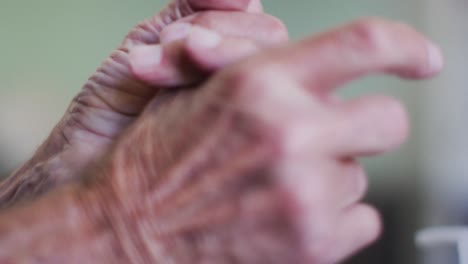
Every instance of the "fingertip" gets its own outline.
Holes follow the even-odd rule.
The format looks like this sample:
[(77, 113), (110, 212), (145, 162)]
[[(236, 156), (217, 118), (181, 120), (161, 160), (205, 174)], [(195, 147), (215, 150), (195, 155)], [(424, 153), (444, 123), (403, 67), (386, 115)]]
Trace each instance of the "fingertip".
[(149, 79), (154, 72), (156, 68), (157, 68), (161, 65), (163, 57), (163, 53), (161, 45), (149, 45), (147, 46), (138, 46), (132, 49), (129, 54), (129, 60), (132, 72), (137, 76), (146, 80)]
[(172, 87), (177, 86), (184, 82), (185, 80), (178, 69), (173, 66), (173, 58), (165, 58), (164, 49), (162, 45), (152, 45), (150, 46), (139, 46), (132, 49), (129, 54), (129, 61), (131, 70), (135, 77), (151, 85), (162, 87)]
[(380, 238), (383, 232), (383, 227), (382, 218), (378, 210), (372, 206), (367, 204), (360, 204), (351, 210), (354, 210), (355, 219), (361, 221), (356, 221), (357, 230), (361, 229), (363, 247), (373, 243)]
[(250, 40), (241, 38), (227, 37), (222, 36), (214, 32), (198, 27), (194, 27), (190, 36), (187, 41), (185, 49), (187, 53), (194, 63), (204, 71), (212, 72), (223, 68), (241, 60), (253, 54), (259, 50), (258, 44)]
[(212, 71), (218, 67), (212, 66), (213, 62), (219, 62), (221, 58), (216, 56), (217, 52), (216, 50), (219, 45), (220, 47), (222, 40), (222, 36), (215, 32), (198, 26), (193, 26), (190, 33), (185, 42), (185, 50), (187, 54), (195, 64), (203, 70)]
[(160, 35), (160, 40), (161, 44), (165, 44), (173, 42), (184, 39), (190, 34), (192, 26), (190, 23), (176, 23), (170, 25), (163, 29), (163, 30)]
[(193, 26), (189, 35), (187, 41), (186, 45), (189, 50), (208, 50), (213, 49), (221, 43), (222, 39), (221, 35), (213, 31), (197, 26)]
[(427, 52), (429, 69), (427, 74), (429, 75), (433, 75), (438, 73), (443, 70), (444, 64), (444, 58), (441, 49), (437, 45), (433, 43), (429, 43), (428, 45)]
[(336, 227), (336, 236), (333, 245), (333, 250), (329, 250), (324, 262), (327, 263), (339, 263), (367, 247), (379, 239), (383, 232), (383, 223), (380, 213), (372, 206), (365, 204), (358, 204), (349, 208), (348, 212), (343, 213), (340, 224)]
[(403, 78), (416, 79), (424, 79), (433, 77), (439, 74), (443, 69), (445, 64), (444, 57), (441, 50), (439, 46), (429, 41), (425, 40), (426, 47), (421, 56), (421, 59), (413, 61), (420, 62), (409, 70), (407, 69), (396, 69), (395, 72), (397, 75)]

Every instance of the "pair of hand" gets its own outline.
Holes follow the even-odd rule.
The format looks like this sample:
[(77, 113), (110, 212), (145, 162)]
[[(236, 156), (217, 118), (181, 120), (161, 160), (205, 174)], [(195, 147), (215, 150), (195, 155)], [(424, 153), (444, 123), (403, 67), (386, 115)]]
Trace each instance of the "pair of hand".
[[(161, 15), (138, 26), (122, 45), (88, 82), (72, 104), (68, 113), (33, 159), (3, 186), (7, 204), (28, 198), (29, 189), (16, 183), (33, 178), (43, 184), (32, 185), (36, 196), (72, 179), (86, 179), (71, 191), (71, 205), (90, 226), (97, 222), (116, 241), (109, 255), (123, 252), (123, 262), (142, 263), (226, 263), (334, 263), (342, 260), (377, 238), (380, 231), (380, 221), (374, 209), (359, 202), (367, 190), (366, 174), (355, 158), (383, 153), (399, 146), (407, 136), (408, 124), (405, 110), (397, 100), (383, 96), (372, 96), (350, 101), (339, 100), (334, 94), (334, 89), (347, 82), (371, 73), (386, 73), (408, 78), (427, 78), (442, 70), (442, 58), (437, 48), (418, 33), (404, 25), (373, 19), (362, 20), (296, 43), (287, 43), (287, 31), (278, 20), (262, 13), (257, 1), (228, 1), (189, 0), (175, 2)], [(64, 192), (57, 192), (41, 201), (42, 207), (53, 206), (53, 202), (63, 198)], [(31, 171), (40, 171), (40, 177), (31, 177)]]

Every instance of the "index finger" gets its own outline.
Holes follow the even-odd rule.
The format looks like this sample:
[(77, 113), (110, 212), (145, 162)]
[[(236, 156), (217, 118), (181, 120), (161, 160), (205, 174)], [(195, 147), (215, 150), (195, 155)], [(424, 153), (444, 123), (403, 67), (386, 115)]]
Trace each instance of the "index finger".
[(312, 37), (298, 43), (264, 53), (258, 64), (277, 64), (288, 74), (313, 91), (329, 92), (338, 86), (352, 80), (368, 74), (377, 73), (393, 74), (405, 78), (417, 79), (430, 77), (440, 72), (443, 67), (443, 60), (440, 50), (423, 36), (408, 26), (398, 23), (374, 19), (365, 19), (335, 30), (327, 32), (317, 37)]

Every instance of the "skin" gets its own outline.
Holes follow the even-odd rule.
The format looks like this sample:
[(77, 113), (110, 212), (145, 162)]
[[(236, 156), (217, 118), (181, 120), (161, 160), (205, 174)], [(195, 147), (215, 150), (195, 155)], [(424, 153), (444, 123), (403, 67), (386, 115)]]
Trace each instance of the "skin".
[[(87, 169), (103, 158), (124, 130), (133, 124), (148, 104), (161, 90), (181, 84), (178, 76), (167, 76), (158, 82), (146, 83), (132, 74), (129, 61), (129, 52), (136, 47), (162, 43), (162, 40), (175, 34), (174, 30), (165, 30), (168, 26), (183, 20), (185, 24), (196, 25), (222, 33), (226, 36), (241, 37), (262, 45), (274, 45), (287, 40), (287, 33), (280, 21), (270, 16), (261, 14), (261, 5), (259, 1), (195, 0), (174, 0), (158, 15), (141, 23), (130, 32), (121, 45), (88, 80), (72, 102), (64, 116), (48, 138), (37, 151), (34, 156), (0, 185), (0, 208), (8, 208), (19, 203), (26, 203), (44, 195), (61, 185), (81, 180)], [(196, 58), (186, 61), (179, 58), (184, 56), (184, 52), (174, 50), (178, 57), (172, 59), (166, 67), (160, 69), (160, 75), (176, 67), (190, 67), (192, 75), (201, 76), (199, 80), (191, 78), (193, 82), (199, 82), (208, 76), (203, 67), (204, 61), (198, 62)], [(224, 65), (241, 57), (235, 54), (227, 58), (221, 58), (217, 61)], [(255, 25), (250, 31), (245, 31), (237, 21)], [(278, 32), (270, 36), (262, 35), (257, 32)], [(210, 69), (213, 70), (219, 69), (222, 65)]]
[[(360, 201), (367, 189), (366, 175), (356, 158), (385, 153), (400, 145), (408, 135), (408, 122), (405, 110), (398, 100), (383, 96), (370, 96), (348, 101), (337, 99), (333, 91), (343, 84), (372, 73), (392, 74), (411, 79), (429, 78), (439, 72), (443, 64), (439, 50), (413, 29), (397, 23), (372, 19), (365, 19), (302, 41), (267, 48), (250, 55), (254, 47), (262, 47), (257, 40), (246, 46), (234, 43), (251, 43), (236, 36), (221, 37), (202, 48), (194, 49), (193, 40), (199, 32), (156, 46), (152, 45), (135, 49), (130, 56), (130, 64), (135, 76), (149, 84), (157, 85), (161, 80), (161, 67), (172, 68), (166, 76), (179, 76), (173, 83), (186, 83), (191, 89), (167, 89), (152, 100), (142, 113), (119, 138), (98, 165), (87, 168), (83, 182), (70, 183), (29, 204), (9, 209), (0, 215), (0, 260), (4, 263), (84, 263), (337, 263), (378, 238), (381, 226), (377, 211)], [(163, 53), (163, 60), (146, 60), (144, 54), (157, 54), (162, 50), (181, 50), (192, 59), (203, 58), (197, 62), (207, 67), (199, 67), (209, 73), (214, 65), (226, 65), (200, 84), (195, 84), (192, 76), (185, 76), (175, 60), (165, 64), (171, 53)], [(237, 50), (246, 58), (231, 63), (215, 62), (210, 59), (224, 57), (227, 47), (249, 47)]]

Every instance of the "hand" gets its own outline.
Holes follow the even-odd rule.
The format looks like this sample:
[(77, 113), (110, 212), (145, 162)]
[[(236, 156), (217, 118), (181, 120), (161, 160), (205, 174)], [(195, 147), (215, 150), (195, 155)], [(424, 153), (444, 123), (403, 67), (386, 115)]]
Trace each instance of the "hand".
[[(121, 46), (103, 64), (84, 86), (81, 92), (75, 97), (66, 114), (31, 160), (0, 186), (0, 208), (8, 207), (18, 202), (31, 200), (49, 191), (58, 185), (80, 178), (84, 171), (103, 156), (122, 132), (131, 125), (152, 98), (162, 89), (174, 86), (183, 86), (190, 82), (200, 82), (216, 70), (262, 47), (273, 45), (287, 40), (287, 34), (283, 25), (275, 18), (261, 14), (261, 3), (256, 0), (230, 1), (185, 0), (178, 0), (172, 2), (165, 10), (155, 17), (140, 24), (129, 34)], [(171, 51), (172, 57), (164, 58), (165, 64), (152, 72), (162, 77), (159, 81), (153, 79), (150, 85), (132, 74), (129, 63), (129, 51), (135, 49), (138, 57), (138, 46), (159, 44)], [(203, 40), (204, 27), (222, 34), (232, 42), (248, 43), (245, 47), (240, 46), (236, 51), (217, 58), (204, 57), (196, 46), (199, 40)], [(186, 28), (185, 34), (191, 32), (190, 45), (185, 49), (176, 38), (185, 38), (181, 28)], [(202, 77), (197, 79), (185, 79), (181, 73), (187, 68), (191, 69), (190, 74)], [(193, 25), (194, 30), (188, 31), (189, 25)], [(180, 60), (181, 57), (187, 57), (187, 61)], [(262, 32), (273, 32), (267, 36)], [(252, 26), (245, 30), (247, 24)]]
[[(443, 63), (440, 51), (422, 36), (407, 26), (381, 20), (369, 19), (356, 22), (342, 28), (293, 44), (268, 50), (224, 69), (197, 89), (173, 92), (167, 91), (153, 101), (141, 117), (118, 142), (107, 164), (97, 169), (94, 176), (79, 193), (82, 208), (98, 223), (105, 223), (117, 245), (114, 250), (124, 254), (124, 263), (338, 263), (376, 239), (381, 229), (378, 213), (371, 207), (360, 202), (367, 189), (367, 178), (357, 158), (385, 153), (400, 145), (408, 135), (407, 115), (399, 101), (385, 96), (371, 96), (349, 101), (338, 100), (333, 89), (351, 80), (373, 73), (386, 73), (414, 79), (431, 77), (440, 71)], [(148, 72), (135, 57), (134, 67), (143, 77)], [(221, 40), (211, 50), (223, 50), (229, 43)]]

